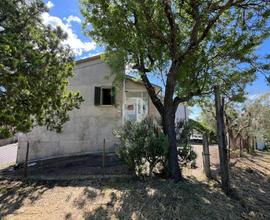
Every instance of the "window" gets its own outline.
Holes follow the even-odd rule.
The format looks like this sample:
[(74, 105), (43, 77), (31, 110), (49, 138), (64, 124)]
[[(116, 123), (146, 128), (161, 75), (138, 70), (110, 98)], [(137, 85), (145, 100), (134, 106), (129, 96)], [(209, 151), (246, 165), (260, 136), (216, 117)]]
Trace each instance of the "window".
[(103, 88), (102, 91), (102, 99), (101, 104), (104, 105), (112, 105), (112, 89), (110, 88)]
[(114, 87), (107, 87), (101, 88), (103, 87), (95, 87), (95, 105), (114, 105), (115, 103), (115, 91)]
[(124, 120), (129, 121), (140, 121), (148, 115), (148, 96), (147, 92), (143, 91), (126, 91), (125, 95), (126, 97), (125, 102), (124, 100), (125, 105), (124, 114)]

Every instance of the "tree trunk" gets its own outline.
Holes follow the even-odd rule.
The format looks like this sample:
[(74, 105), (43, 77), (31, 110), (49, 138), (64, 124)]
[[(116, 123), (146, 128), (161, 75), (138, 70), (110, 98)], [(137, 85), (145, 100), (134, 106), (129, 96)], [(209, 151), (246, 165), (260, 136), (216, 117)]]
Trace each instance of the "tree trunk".
[(166, 109), (164, 114), (163, 117), (163, 130), (166, 135), (167, 135), (169, 143), (168, 162), (169, 176), (175, 180), (175, 182), (180, 182), (183, 178), (181, 173), (180, 166), (178, 159), (177, 144), (175, 126), (175, 115), (174, 108), (172, 107), (167, 109)]
[(230, 145), (232, 150), (236, 150), (238, 148), (237, 145), (237, 136), (236, 138), (233, 132), (231, 132), (229, 136), (231, 137), (229, 137), (230, 139)]
[(155, 92), (155, 90), (148, 79), (144, 68), (143, 67), (141, 73), (141, 78), (144, 84), (153, 103), (159, 112), (162, 118), (162, 124), (164, 133), (168, 136), (169, 145), (168, 162), (169, 176), (175, 180), (176, 183), (183, 179), (181, 174), (180, 165), (178, 161), (177, 143), (176, 139), (175, 122), (175, 114), (178, 104), (174, 102), (174, 95), (176, 83), (176, 75), (179, 71), (179, 65), (180, 65), (178, 61), (173, 60), (168, 74), (167, 75), (166, 85), (165, 90), (164, 102), (163, 104)]
[(241, 136), (240, 138), (240, 146), (239, 144), (240, 148), (239, 153), (239, 157), (242, 157), (243, 155), (243, 140)]
[(250, 151), (250, 137), (248, 136), (246, 140), (246, 149), (248, 154), (252, 153)]
[(221, 102), (220, 91), (218, 87), (216, 85), (215, 90), (215, 94), (216, 114), (217, 127), (218, 141), (219, 151), (220, 163), (221, 183), (222, 190), (228, 195), (230, 190), (229, 181), (229, 170), (228, 161), (227, 150), (225, 133), (224, 114), (224, 102)]
[(257, 140), (255, 136), (254, 139), (254, 144), (253, 148), (253, 152), (254, 154), (257, 149)]

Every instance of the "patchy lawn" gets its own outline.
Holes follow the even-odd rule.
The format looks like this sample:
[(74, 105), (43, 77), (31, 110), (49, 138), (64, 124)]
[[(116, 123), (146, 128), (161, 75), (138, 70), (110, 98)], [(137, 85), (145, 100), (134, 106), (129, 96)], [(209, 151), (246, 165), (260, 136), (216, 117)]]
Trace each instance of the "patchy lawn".
[(231, 180), (236, 192), (235, 199), (230, 199), (223, 194), (214, 180), (207, 183), (201, 183), (195, 178), (188, 177), (186, 181), (177, 185), (167, 180), (153, 179), (148, 179), (141, 181), (129, 178), (121, 178), (81, 180), (61, 181), (30, 181), (0, 180), (0, 219), (105, 219), (208, 219), (270, 219), (270, 155), (259, 153), (257, 156), (249, 157), (236, 161), (233, 166), (231, 172)]

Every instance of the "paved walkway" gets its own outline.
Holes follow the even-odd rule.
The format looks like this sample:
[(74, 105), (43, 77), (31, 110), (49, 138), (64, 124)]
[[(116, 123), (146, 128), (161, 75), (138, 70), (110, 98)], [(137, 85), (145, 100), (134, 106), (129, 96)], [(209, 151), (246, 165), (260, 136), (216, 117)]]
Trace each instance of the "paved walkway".
[(11, 144), (3, 146), (0, 147), (0, 169), (5, 166), (8, 165), (14, 164), (16, 161), (17, 151), (17, 147), (18, 147), (17, 143), (13, 143), (15, 144)]

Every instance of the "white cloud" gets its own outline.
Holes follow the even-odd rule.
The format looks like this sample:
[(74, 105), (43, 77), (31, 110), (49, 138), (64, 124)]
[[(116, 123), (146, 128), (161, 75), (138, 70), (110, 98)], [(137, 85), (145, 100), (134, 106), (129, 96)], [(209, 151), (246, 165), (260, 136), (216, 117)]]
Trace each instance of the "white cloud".
[(67, 23), (70, 27), (71, 26), (71, 22), (74, 22), (81, 23), (81, 19), (79, 17), (72, 15), (71, 14), (68, 18), (64, 18), (64, 19)]
[(48, 1), (46, 5), (50, 10), (52, 7), (54, 7), (54, 4), (50, 1)]
[[(58, 17), (54, 16), (52, 16), (48, 13), (47, 12), (42, 14), (43, 23), (46, 25), (50, 25), (55, 28), (55, 27), (59, 26), (63, 31), (67, 33), (68, 37), (67, 40), (64, 41), (64, 44), (68, 44), (77, 56), (83, 55), (81, 54), (85, 52), (89, 52), (92, 50), (96, 49), (96, 43), (92, 41), (83, 42), (74, 32), (69, 22), (67, 20), (67, 23), (64, 23), (63, 20)], [(75, 19), (78, 23), (78, 19), (76, 19), (76, 16), (74, 16), (70, 18), (70, 21), (73, 21)]]

